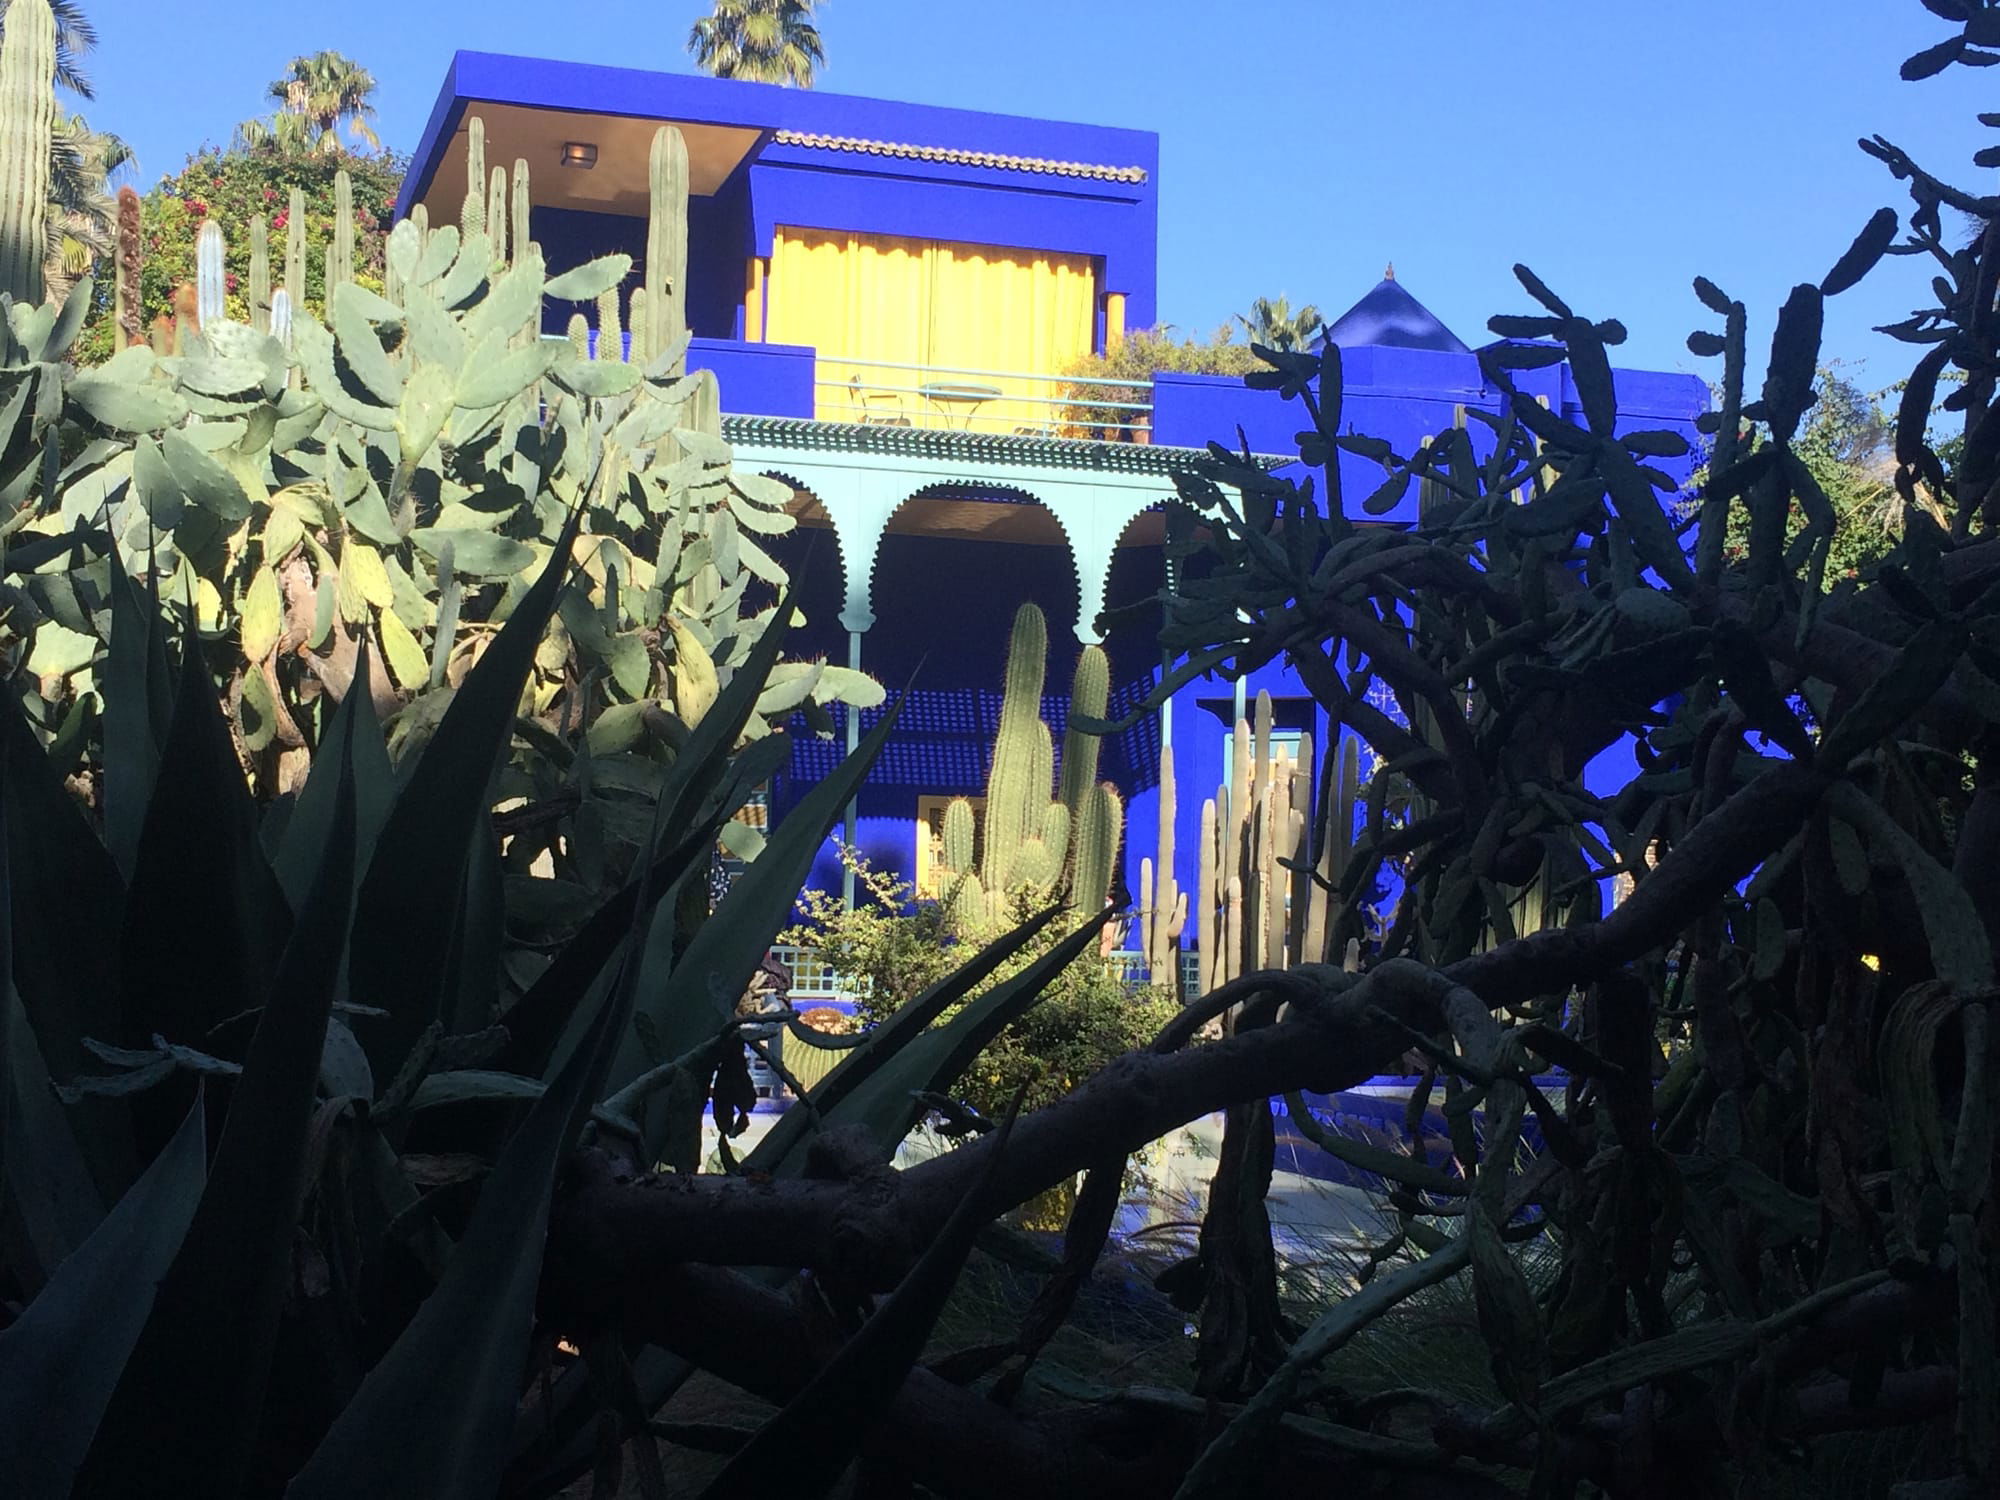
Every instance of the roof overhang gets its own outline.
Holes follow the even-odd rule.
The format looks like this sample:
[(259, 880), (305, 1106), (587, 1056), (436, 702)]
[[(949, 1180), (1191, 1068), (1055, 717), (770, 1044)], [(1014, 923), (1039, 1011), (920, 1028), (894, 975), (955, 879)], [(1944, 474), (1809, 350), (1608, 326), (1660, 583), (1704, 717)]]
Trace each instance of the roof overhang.
[[(701, 76), (477, 52), (456, 53), (405, 179), (399, 214), (418, 202), (455, 219), (464, 196), (464, 136), (468, 116), (477, 113), (488, 127), (488, 163), (508, 167), (517, 158), (528, 160), (536, 204), (617, 210), (630, 198), (632, 171), (643, 188), (649, 142), (657, 124), (674, 123), (689, 140), (693, 192), (709, 194), (744, 163), (766, 152), (849, 170), (991, 174), (997, 180), (1061, 192), (1150, 200), (1158, 162), (1158, 137), (1150, 132), (863, 98)], [(568, 139), (599, 146), (595, 170), (562, 169), (557, 154)]]

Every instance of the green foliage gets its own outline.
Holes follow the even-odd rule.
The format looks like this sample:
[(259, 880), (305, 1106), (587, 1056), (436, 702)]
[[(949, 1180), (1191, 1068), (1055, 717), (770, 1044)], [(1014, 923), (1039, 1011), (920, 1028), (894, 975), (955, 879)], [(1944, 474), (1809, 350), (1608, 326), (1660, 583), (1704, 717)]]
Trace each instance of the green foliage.
[(1154, 373), (1243, 376), (1262, 366), (1247, 343), (1236, 343), (1234, 324), (1224, 324), (1203, 341), (1190, 335), (1178, 339), (1170, 326), (1128, 331), (1124, 338), (1108, 350), (1080, 357), (1061, 373), (1093, 381), (1134, 381), (1132, 386), (1081, 384), (1062, 387), (1061, 398), (1077, 404), (1065, 408), (1066, 435), (1116, 441), (1132, 441), (1134, 413), (1107, 403), (1142, 404), (1151, 401), (1149, 383)]
[(701, 68), (717, 77), (810, 87), (825, 62), (824, 45), (813, 19), (819, 0), (714, 0), (712, 13), (695, 20), (686, 47)]
[[(334, 237), (337, 179), (345, 172), (353, 189), (356, 280), (371, 290), (383, 290), (385, 245), (406, 163), (395, 156), (314, 156), (209, 150), (190, 158), (179, 172), (163, 179), (141, 198), (140, 324), (149, 328), (158, 317), (172, 318), (175, 289), (195, 281), (195, 242), (202, 222), (212, 219), (223, 226), (227, 240), (227, 315), (237, 322), (251, 322), (252, 221), (265, 220), (273, 263), (282, 263), (295, 240), (314, 252), (305, 258), (304, 306), (295, 308), (323, 318), (326, 292), (324, 248)], [(111, 277), (100, 277), (98, 302), (77, 356), (86, 363), (100, 363), (115, 351)], [(295, 229), (293, 193), (303, 194), (306, 219), (303, 237)]]
[[(1843, 580), (1856, 580), (1887, 556), (1903, 530), (1903, 503), (1893, 488), (1894, 458), (1889, 446), (1891, 416), (1880, 405), (1881, 396), (1865, 393), (1835, 362), (1821, 366), (1815, 382), (1817, 397), (1791, 447), (1831, 503), (1837, 521), (1824, 564), (1823, 586), (1831, 589)], [(1749, 541), (1748, 513), (1733, 509), (1724, 552), (1734, 562), (1747, 556)], [(1803, 504), (1795, 499), (1787, 510), (1786, 539), (1790, 543), (1804, 531), (1808, 520)], [(1751, 440), (1751, 451), (1769, 439), (1759, 430)], [(1932, 521), (1943, 518), (1934, 502), (1929, 503)], [(1691, 487), (1698, 491), (1705, 476), (1699, 473)]]
[[(808, 889), (799, 899), (800, 922), (780, 939), (811, 949), (860, 991), (859, 1015), (871, 1026), (880, 1024), (955, 971), (970, 955), (1026, 921), (1033, 913), (1031, 892), (1021, 892), (997, 915), (966, 921), (949, 901), (916, 900), (914, 888), (872, 868), (851, 850), (842, 857), (855, 872), (859, 899), (849, 911), (836, 893)], [(965, 1073), (960, 1090), (968, 1104), (997, 1119), (1022, 1089), (1030, 1111), (1062, 1097), (1117, 1056), (1149, 1044), (1176, 1010), (1168, 986), (1130, 985), (1105, 957), (1090, 951), (1059, 972), (1036, 1006), (983, 1050)], [(996, 972), (1001, 980), (1018, 974), (1053, 951), (1066, 934), (1054, 927), (1045, 929)], [(947, 1021), (960, 1013), (955, 1006), (942, 1013)]]
[[(713, 700), (662, 783), (638, 869), (522, 989), (502, 979), (511, 950), (500, 927), (476, 921), (485, 881), (469, 851), (491, 836), (487, 783), (566, 585), (574, 517), (400, 780), (390, 773), (363, 661), (290, 817), (260, 826), (194, 636), (141, 605), (123, 611), (110, 649), (107, 762), (157, 768), (124, 817), (141, 829), (129, 879), (75, 811), (32, 727), (9, 705), (10, 753), (0, 787), (0, 940), (18, 1001), (0, 1057), (0, 1106), (10, 1113), (0, 1210), (27, 1231), (0, 1250), (0, 1272), (32, 1300), (0, 1341), (0, 1451), (31, 1494), (106, 1493), (368, 1492), (385, 1495), (555, 1494), (518, 1439), (587, 1429), (621, 1399), (564, 1387), (561, 1399), (521, 1418), (557, 1175), (580, 1143), (630, 1141), (640, 1112), (663, 1112), (670, 1139), (695, 1129), (707, 1098), (735, 1102), (743, 1065), (729, 996), (773, 941), (765, 895), (733, 896), (686, 928), (669, 894), (704, 870), (718, 830), (771, 771), (773, 739), (746, 742), (791, 606)], [(895, 720), (893, 711), (820, 799), (781, 827), (752, 871), (753, 886), (793, 890)], [(99, 994), (88, 950), (52, 964), (50, 914), (124, 960)], [(858, 1378), (894, 1389), (915, 1353), (898, 1338), (887, 1355), (857, 1356)], [(700, 1039), (683, 1058), (626, 1063), (625, 1043), (682, 1034)], [(198, 1078), (206, 1079), (221, 1132), (205, 1174)], [(927, 1087), (952, 1088), (962, 1044), (923, 1068)], [(93, 1183), (64, 1211), (44, 1187), (66, 1172)], [(130, 713), (127, 694), (174, 697), (171, 714)], [(664, 994), (641, 976), (680, 953)], [(1037, 999), (1038, 981), (1009, 995), (1010, 1015)], [(951, 1237), (961, 1254), (985, 1206)], [(932, 1311), (952, 1275), (934, 1267)], [(7, 878), (32, 852), (35, 880)]]
[(266, 93), (278, 106), (271, 117), (248, 120), (238, 127), (237, 143), (256, 152), (286, 156), (310, 155), (339, 156), (344, 153), (339, 130), (344, 124), (353, 138), (379, 153), (382, 146), (373, 128), (375, 80), (366, 69), (338, 52), (323, 50), (315, 54), (293, 58), (285, 75), (270, 84)]
[(1305, 351), (1324, 328), (1324, 321), (1315, 305), (1307, 303), (1293, 313), (1286, 296), (1280, 295), (1276, 300), (1260, 297), (1254, 300), (1249, 316), (1237, 315), (1234, 321), (1243, 331), (1248, 343), (1284, 352)]

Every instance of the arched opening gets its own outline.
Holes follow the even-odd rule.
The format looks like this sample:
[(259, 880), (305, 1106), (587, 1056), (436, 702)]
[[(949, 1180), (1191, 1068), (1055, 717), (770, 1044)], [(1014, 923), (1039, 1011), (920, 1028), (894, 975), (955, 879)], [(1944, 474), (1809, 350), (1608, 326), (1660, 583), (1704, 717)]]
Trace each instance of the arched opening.
[[(858, 797), (857, 843), (871, 866), (914, 881), (927, 825), (953, 796), (978, 796), (983, 790), (998, 716), (1009, 630), (1018, 605), (1032, 600), (1045, 612), (1051, 644), (1044, 715), (1059, 733), (1076, 652), (1077, 576), (1067, 537), (1053, 515), (1033, 497), (1014, 491), (939, 485), (914, 494), (893, 512), (877, 545), (870, 590), (875, 622), (863, 639), (862, 668), (896, 694), (910, 690), (897, 729)], [(832, 890), (840, 878), (837, 864), (825, 857), (815, 867), (812, 884)], [(860, 717), (864, 730), (876, 721), (872, 711)], [(802, 745), (795, 763), (812, 754)]]
[[(787, 508), (798, 523), (794, 530), (777, 536), (753, 538), (796, 586), (796, 622), (786, 645), (785, 655), (793, 660), (819, 657), (843, 665), (847, 662), (847, 634), (839, 618), (845, 602), (847, 561), (841, 539), (816, 495), (786, 475), (774, 472), (769, 476), (793, 484), (794, 499)], [(779, 594), (776, 586), (757, 580), (746, 596), (746, 607), (753, 612), (774, 605)]]

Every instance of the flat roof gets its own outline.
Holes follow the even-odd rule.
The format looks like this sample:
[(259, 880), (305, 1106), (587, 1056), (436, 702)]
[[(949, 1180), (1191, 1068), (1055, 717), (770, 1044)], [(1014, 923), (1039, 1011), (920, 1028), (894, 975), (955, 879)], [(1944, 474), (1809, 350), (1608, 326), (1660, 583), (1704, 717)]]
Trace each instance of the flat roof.
[[(910, 170), (983, 171), (1018, 178), (1020, 184), (1090, 194), (1149, 197), (1158, 166), (1158, 135), (1153, 131), (1075, 123), (837, 94), (694, 75), (463, 50), (455, 54), (411, 163), (398, 206), (399, 214), (438, 191), (451, 201), (463, 197), (463, 153), (449, 149), (475, 108), (488, 128), (488, 163), (508, 167), (517, 155), (530, 161), (531, 175), (559, 170), (548, 143), (573, 128), (650, 135), (652, 122), (675, 123), (689, 138), (693, 191), (714, 192), (743, 161), (756, 157), (816, 165), (901, 165)], [(603, 187), (607, 211), (631, 194), (629, 182)], [(437, 179), (456, 171), (457, 183)]]

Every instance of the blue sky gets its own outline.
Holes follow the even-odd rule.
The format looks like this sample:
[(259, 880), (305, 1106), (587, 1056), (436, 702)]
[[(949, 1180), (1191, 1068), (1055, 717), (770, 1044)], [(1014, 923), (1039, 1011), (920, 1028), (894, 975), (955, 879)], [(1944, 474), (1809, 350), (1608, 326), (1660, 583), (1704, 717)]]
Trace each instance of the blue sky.
[[(1975, 111), (2000, 109), (2000, 73), (1959, 69), (1920, 85), (1897, 80), (1899, 60), (1946, 32), (1915, 0), (1213, 0), (829, 0), (822, 13), (827, 90), (1156, 130), (1161, 136), (1161, 317), (1203, 332), (1262, 294), (1315, 302), (1331, 317), (1368, 289), (1392, 259), (1402, 282), (1470, 343), (1481, 342), (1488, 315), (1531, 310), (1508, 269), (1523, 260), (1583, 312), (1621, 318), (1632, 332), (1620, 363), (1713, 374), (1681, 341), (1705, 317), (1688, 288), (1698, 271), (1749, 303), (1755, 347), (1791, 284), (1820, 277), (1874, 209), (1909, 201), (1854, 140), (1879, 131), (1953, 182), (1990, 191), (1993, 174), (1970, 167), (1971, 152), (2000, 135), (1976, 124)], [(86, 113), (139, 149), (143, 186), (262, 106), (263, 85), (296, 53), (331, 46), (375, 72), (383, 140), (406, 151), (415, 143), (454, 49), (469, 48), (690, 71), (683, 40), (702, 0), (359, 0), (249, 8), (234, 0), (85, 0), (102, 40), (90, 66), (100, 98)], [(1875, 387), (1905, 374), (1912, 356), (1869, 328), (1905, 315), (1924, 297), (1929, 267), (1900, 259), (1830, 306), (1826, 347)]]

